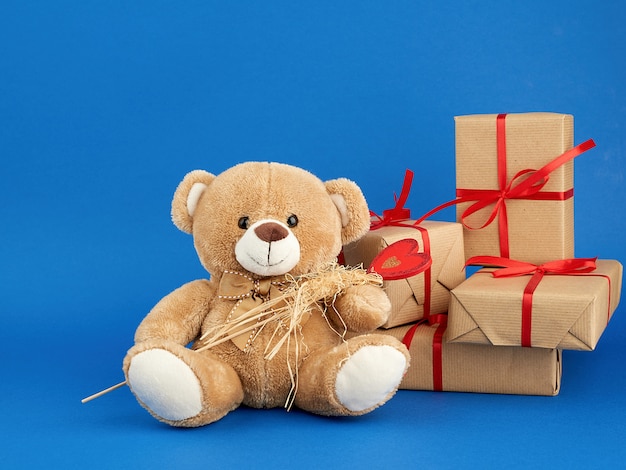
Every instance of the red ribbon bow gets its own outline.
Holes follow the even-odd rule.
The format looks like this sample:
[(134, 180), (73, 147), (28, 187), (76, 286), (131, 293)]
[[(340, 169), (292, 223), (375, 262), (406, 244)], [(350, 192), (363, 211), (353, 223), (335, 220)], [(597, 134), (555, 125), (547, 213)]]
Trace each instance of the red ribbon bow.
[[(428, 231), (424, 228), (419, 226), (420, 222), (410, 223), (404, 222), (410, 219), (410, 209), (404, 207), (409, 195), (413, 179), (414, 174), (411, 170), (407, 169), (399, 199), (394, 192), (395, 206), (391, 209), (383, 210), (383, 217), (370, 210), (370, 216), (376, 220), (371, 221), (370, 230), (375, 230), (387, 226), (407, 227), (419, 230), (422, 235), (422, 241), (424, 248), (423, 252), (430, 255), (431, 246)], [(430, 316), (431, 294), (432, 281), (431, 278), (432, 272), (430, 264), (424, 271), (424, 317)]]
[(387, 209), (383, 211), (383, 217), (381, 217), (373, 211), (370, 211), (370, 216), (376, 219), (371, 222), (370, 230), (375, 230), (384, 226), (412, 226), (401, 222), (410, 219), (410, 209), (404, 207), (409, 195), (412, 183), (414, 173), (411, 170), (407, 169), (405, 173), (405, 177), (399, 199), (394, 193), (395, 206), (391, 209)]
[[(461, 221), (466, 228), (472, 230), (482, 229), (489, 225), (499, 216), (498, 223), (501, 256), (508, 258), (510, 254), (508, 236), (508, 220), (506, 210), (506, 201), (512, 199), (541, 200), (567, 200), (573, 196), (573, 188), (562, 192), (540, 192), (549, 180), (549, 175), (559, 167), (595, 146), (595, 142), (590, 139), (565, 152), (538, 170), (529, 169), (521, 170), (507, 183), (506, 177), (507, 173), (506, 168), (507, 161), (506, 146), (506, 129), (505, 124), (506, 114), (499, 114), (496, 120), (497, 132), (496, 132), (498, 189), (457, 189), (457, 198), (438, 206), (420, 218), (416, 223), (419, 223), (442, 209), (461, 203), (475, 201), (472, 205), (467, 208), (461, 216)], [(479, 227), (470, 226), (466, 219), (471, 215), (493, 204), (493, 206), (486, 221)]]
[(492, 272), (495, 278), (532, 275), (524, 290), (522, 301), (521, 336), (521, 345), (525, 347), (531, 347), (532, 309), (532, 300), (534, 292), (544, 275), (575, 275), (589, 273), (596, 269), (596, 258), (577, 258), (552, 261), (540, 265), (508, 259), (503, 257), (485, 256), (476, 256), (467, 260), (466, 265), (498, 266), (502, 267)]

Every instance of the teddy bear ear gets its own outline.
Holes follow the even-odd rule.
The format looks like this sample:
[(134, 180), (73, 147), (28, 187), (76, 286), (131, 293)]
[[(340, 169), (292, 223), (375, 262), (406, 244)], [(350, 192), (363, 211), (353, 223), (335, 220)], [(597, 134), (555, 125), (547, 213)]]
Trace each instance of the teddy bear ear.
[(369, 208), (361, 190), (356, 183), (344, 178), (340, 178), (325, 182), (326, 189), (340, 214), (342, 226), (342, 244), (345, 245), (354, 241), (362, 237), (369, 230), (370, 224), (370, 219)]
[(188, 233), (192, 233), (193, 221), (193, 216), (200, 198), (204, 191), (211, 183), (214, 180), (215, 176), (203, 170), (194, 170), (187, 174), (178, 186), (173, 197), (171, 213), (174, 224), (182, 231)]

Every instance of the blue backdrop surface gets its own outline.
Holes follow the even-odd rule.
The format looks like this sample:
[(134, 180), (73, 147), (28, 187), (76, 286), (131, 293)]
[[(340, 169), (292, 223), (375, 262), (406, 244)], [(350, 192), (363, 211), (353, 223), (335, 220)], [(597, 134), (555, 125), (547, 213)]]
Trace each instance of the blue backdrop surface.
[[(83, 406), (79, 399), (122, 379), (120, 364), (138, 323), (157, 300), (184, 282), (204, 276), (189, 237), (172, 226), (168, 210), (173, 191), (186, 172), (200, 167), (215, 174), (243, 160), (273, 160), (299, 165), (326, 179), (344, 176), (358, 182), (376, 213), (392, 205), (407, 167), (417, 174), (407, 206), (417, 215), (454, 196), (454, 116), (463, 114), (546, 111), (574, 114), (576, 143), (594, 137), (598, 147), (575, 160), (576, 255), (625, 260), (626, 152), (626, 3), (618, 1), (559, 0), (430, 2), (412, 1), (219, 2), (215, 1), (4, 1), (0, 6), (0, 319), (2, 438), (0, 465), (4, 468), (53, 467), (74, 468), (174, 468), (185, 465), (316, 468), (388, 467), (399, 465), (428, 468), (614, 466), (626, 460), (624, 421), (626, 414), (626, 311), (620, 306), (594, 353), (565, 351), (562, 390), (555, 398), (404, 391), (375, 413), (356, 419), (327, 419), (295, 411), (239, 409), (214, 425), (194, 430), (171, 429), (148, 416), (125, 388)], [(453, 220), (454, 214), (445, 210), (438, 219)]]

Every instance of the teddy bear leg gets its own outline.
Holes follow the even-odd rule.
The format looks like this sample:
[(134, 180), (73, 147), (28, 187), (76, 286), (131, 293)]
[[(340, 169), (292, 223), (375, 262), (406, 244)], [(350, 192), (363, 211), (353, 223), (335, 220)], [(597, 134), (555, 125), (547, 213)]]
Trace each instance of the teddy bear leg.
[(406, 347), (399, 341), (391, 336), (378, 334), (369, 334), (352, 338), (330, 350), (320, 351), (308, 357), (299, 370), (298, 379), (298, 389), (295, 399), (295, 405), (305, 410), (324, 415), (334, 416), (351, 415), (355, 416), (367, 413), (388, 401), (395, 393), (409, 365), (410, 357)]
[(221, 361), (210, 353), (199, 353), (178, 344), (161, 340), (155, 341), (151, 340), (136, 345), (130, 349), (124, 361), (123, 368), (129, 387), (141, 405), (145, 408), (156, 418), (173, 426), (184, 427), (197, 427), (216, 421), (240, 405), (243, 399), (243, 391), (239, 377), (231, 366)]

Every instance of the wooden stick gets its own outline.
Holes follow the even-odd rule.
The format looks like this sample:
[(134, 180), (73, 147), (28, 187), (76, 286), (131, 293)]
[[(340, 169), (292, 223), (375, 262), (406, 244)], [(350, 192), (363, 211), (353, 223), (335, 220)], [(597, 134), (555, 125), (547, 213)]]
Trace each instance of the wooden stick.
[(112, 391), (122, 387), (126, 385), (126, 381), (123, 381), (106, 389), (89, 396), (81, 400), (83, 404), (100, 397)]

